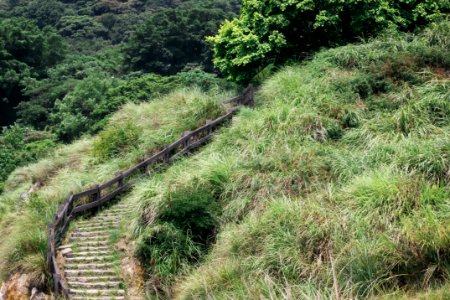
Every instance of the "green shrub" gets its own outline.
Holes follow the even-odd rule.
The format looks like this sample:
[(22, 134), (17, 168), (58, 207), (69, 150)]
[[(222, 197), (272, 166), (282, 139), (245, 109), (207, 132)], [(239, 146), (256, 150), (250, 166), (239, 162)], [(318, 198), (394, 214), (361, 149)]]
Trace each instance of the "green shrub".
[(44, 132), (38, 132), (31, 129), (16, 124), (12, 126), (3, 128), (0, 138), (0, 184), (7, 179), (8, 175), (18, 167), (35, 161), (46, 156), (48, 156), (52, 149), (56, 147), (53, 136), (51, 134)]
[(100, 132), (98, 139), (94, 142), (94, 146), (93, 151), (95, 156), (100, 159), (108, 159), (119, 156), (131, 151), (139, 145), (140, 139), (140, 135), (142, 132), (141, 128), (132, 123), (127, 123), (124, 125), (119, 127), (111, 126)]
[(161, 223), (161, 224), (149, 226), (145, 230), (140, 236), (136, 245), (135, 253), (140, 260), (146, 270), (147, 275), (155, 275), (165, 279), (170, 278), (179, 273), (187, 264), (196, 260), (200, 255), (200, 246), (194, 243), (187, 233), (181, 229), (169, 223)]
[(193, 240), (205, 244), (211, 241), (214, 237), (215, 230), (218, 225), (218, 217), (220, 213), (220, 207), (217, 201), (217, 192), (205, 183), (201, 185), (198, 183), (193, 188), (183, 187), (177, 188), (173, 191), (169, 190), (165, 197), (166, 199), (159, 208), (159, 218), (161, 222), (169, 223), (182, 231), (191, 235)]
[[(389, 28), (397, 28), (403, 30), (412, 30), (433, 20), (438, 16), (448, 11), (449, 7), (442, 1), (434, 1), (428, 2), (403, 0), (399, 1), (348, 1), (344, 3), (333, 1), (322, 1), (316, 2), (301, 0), (296, 0), (288, 3), (284, 1), (262, 0), (257, 2), (251, 1), (243, 1), (240, 17), (226, 22), (221, 26), (217, 35), (209, 38), (214, 52), (214, 65), (229, 79), (240, 82), (249, 81), (252, 77), (269, 64), (283, 62), (294, 57), (303, 56), (322, 47), (329, 47), (354, 41), (360, 37), (368, 37), (376, 35)], [(345, 59), (348, 65), (359, 64), (358, 59)], [(411, 73), (402, 73), (398, 72), (397, 75), (414, 75)]]
[(94, 74), (91, 74), (78, 83), (73, 90), (66, 94), (62, 99), (55, 102), (55, 110), (50, 116), (51, 122), (54, 126), (54, 131), (60, 139), (67, 142), (79, 137), (85, 132), (95, 132), (101, 128), (96, 124), (109, 115), (113, 111), (117, 109), (122, 104), (115, 98), (108, 98), (107, 92), (117, 84), (116, 80), (111, 78), (110, 74), (99, 72)]

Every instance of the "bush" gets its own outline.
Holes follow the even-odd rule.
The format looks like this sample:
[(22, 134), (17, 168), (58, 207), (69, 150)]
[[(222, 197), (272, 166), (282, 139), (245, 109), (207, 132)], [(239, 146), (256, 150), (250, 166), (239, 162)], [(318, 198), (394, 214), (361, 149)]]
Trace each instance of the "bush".
[(193, 188), (182, 187), (171, 191), (169, 190), (165, 196), (165, 200), (159, 208), (159, 217), (160, 221), (169, 223), (182, 231), (191, 235), (194, 241), (206, 244), (214, 238), (214, 234), (218, 221), (218, 217), (220, 213), (220, 207), (217, 202), (216, 196), (216, 192), (206, 184), (202, 185), (197, 185)]
[(123, 126), (117, 127), (111, 126), (100, 133), (98, 139), (94, 143), (93, 151), (95, 156), (100, 159), (104, 159), (105, 160), (122, 155), (131, 151), (139, 145), (141, 131), (143, 130), (132, 123), (127, 123)]
[(412, 30), (417, 27), (423, 25), (439, 16), (441, 12), (448, 12), (450, 7), (442, 1), (432, 1), (428, 2), (403, 0), (399, 1), (348, 1), (344, 2), (328, 1), (311, 1), (297, 0), (288, 2), (282, 1), (266, 0), (262, 1), (244, 1), (240, 17), (224, 23), (216, 36), (209, 38), (214, 52), (214, 65), (229, 79), (240, 82), (248, 81), (262, 69), (269, 64), (283, 62), (294, 57), (304, 56), (308, 52), (315, 51), (322, 47), (328, 47), (353, 41), (360, 37), (368, 37), (378, 34), (388, 28), (395, 27), (404, 30)]
[(117, 84), (117, 81), (111, 78), (109, 74), (100, 72), (95, 74), (91, 74), (76, 85), (74, 89), (67, 94), (62, 99), (55, 102), (55, 110), (50, 116), (51, 123), (54, 124), (54, 131), (60, 139), (67, 142), (79, 137), (85, 132), (95, 132), (102, 128), (98, 123), (102, 124), (102, 120), (121, 105), (118, 98), (108, 98), (108, 91)]
[(48, 155), (55, 146), (54, 138), (51, 134), (43, 132), (37, 132), (31, 129), (17, 125), (4, 128), (0, 136), (0, 184), (7, 179), (8, 175), (18, 167), (38, 160), (39, 159)]
[(169, 223), (162, 223), (162, 224), (150, 226), (141, 234), (137, 242), (135, 253), (142, 263), (147, 272), (147, 274), (167, 279), (172, 277), (178, 273), (189, 263), (195, 261), (200, 255), (200, 247), (196, 243), (192, 242), (191, 238), (182, 230)]

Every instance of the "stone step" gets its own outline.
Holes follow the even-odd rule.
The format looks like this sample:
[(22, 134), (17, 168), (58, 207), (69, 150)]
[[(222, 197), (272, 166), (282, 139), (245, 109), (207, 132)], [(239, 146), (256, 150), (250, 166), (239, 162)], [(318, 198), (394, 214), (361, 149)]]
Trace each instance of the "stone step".
[(124, 296), (126, 292), (122, 289), (112, 289), (108, 290), (92, 289), (70, 289), (70, 294), (82, 295), (91, 296), (106, 296), (104, 295), (111, 296)]
[(108, 212), (104, 212), (93, 217), (94, 218), (121, 218), (123, 216), (123, 212), (112, 212), (106, 211)]
[(114, 268), (114, 265), (115, 264), (106, 262), (107, 263), (86, 263), (80, 264), (76, 263), (66, 264), (64, 265), (64, 269), (68, 271), (69, 270), (102, 270), (110, 268)]
[(109, 235), (105, 235), (107, 234), (100, 236), (74, 236), (76, 237), (71, 236), (69, 239), (70, 242), (72, 242), (76, 241), (77, 243), (80, 242), (100, 241), (108, 241), (109, 239)]
[(71, 257), (73, 255), (73, 251), (72, 248), (65, 248), (61, 250), (60, 251), (61, 255), (65, 257)]
[(99, 270), (85, 269), (79, 269), (67, 270), (66, 268), (65, 273), (66, 278), (77, 277), (82, 277), (103, 276), (116, 276), (117, 274), (118, 273), (114, 270), (110, 269)]
[(121, 225), (118, 223), (114, 224), (108, 224), (98, 225), (98, 224), (90, 226), (77, 226), (77, 229), (75, 230), (87, 232), (92, 231), (108, 231), (116, 229)]
[[(99, 231), (110, 230), (110, 229), (121, 225), (120, 224), (119, 222), (114, 223), (102, 222), (100, 222), (96, 221), (91, 224), (81, 224), (77, 223), (75, 229), (73, 230), (77, 231), (81, 231), (79, 230), (86, 231)], [(94, 230), (91, 228), (99, 228), (101, 229)]]
[(58, 247), (58, 250), (63, 250), (67, 248), (72, 248), (73, 245), (71, 244), (65, 244), (67, 245), (62, 245)]
[(80, 296), (73, 295), (69, 298), (72, 300), (125, 300), (125, 297), (123, 296), (97, 296), (92, 297)]
[(69, 284), (70, 288), (83, 289), (119, 289), (121, 284), (119, 281), (96, 282), (90, 282), (71, 281)]
[(103, 216), (96, 216), (89, 220), (93, 221), (95, 220), (110, 221), (119, 221), (121, 219), (122, 215), (107, 215)]
[(105, 231), (111, 230), (112, 227), (104, 226), (100, 226), (84, 227), (80, 227), (76, 226), (76, 232), (81, 232), (79, 231), (85, 232), (89, 232), (104, 231), (107, 230)]
[(106, 248), (105, 250), (101, 250), (94, 248), (91, 249), (86, 251), (82, 251), (72, 252), (72, 256), (103, 256), (108, 256), (112, 254), (112, 250), (111, 252), (108, 247), (104, 247)]
[(111, 261), (114, 257), (110, 255), (106, 256), (83, 256), (69, 257), (64, 260), (68, 263), (81, 263), (100, 262)]
[(99, 240), (95, 241), (78, 241), (76, 242), (74, 247), (73, 250), (78, 250), (79, 248), (86, 247), (91, 247), (89, 248), (96, 247), (109, 247), (109, 241), (102, 241)]
[(81, 226), (77, 226), (76, 230), (79, 231), (87, 232), (94, 231), (108, 231), (106, 232), (119, 228), (120, 224), (118, 222), (117, 224), (106, 226), (102, 225), (86, 226), (87, 227)]
[[(91, 219), (93, 220), (91, 221), (96, 223), (95, 226), (104, 226), (108, 228), (120, 226), (121, 222), (121, 219), (119, 218), (115, 218), (117, 219)], [(91, 227), (93, 226), (95, 225), (91, 225)]]
[(87, 245), (89, 246), (79, 246), (74, 249), (73, 250), (73, 254), (77, 254), (85, 252), (100, 251), (109, 251), (111, 248), (107, 245), (95, 245), (91, 246)]
[(116, 282), (116, 281), (120, 282), (122, 280), (117, 276), (100, 276), (102, 275), (96, 276), (77, 276), (79, 275), (73, 276), (67, 276), (66, 274), (65, 279), (69, 282), (83, 282), (87, 283), (106, 282)]
[(106, 211), (105, 211), (97, 215), (98, 216), (104, 216), (108, 215), (121, 217), (126, 212), (123, 210), (108, 210)]
[(113, 210), (109, 211), (105, 211), (104, 213), (100, 214), (99, 215), (99, 216), (112, 215), (121, 217), (130, 212), (129, 210)]
[(119, 204), (121, 205), (116, 205), (112, 206), (107, 209), (108, 211), (111, 210), (122, 209), (120, 210), (125, 209), (129, 209), (130, 207), (129, 205), (125, 204)]
[(104, 220), (104, 219), (99, 220), (94, 218), (87, 221), (81, 221), (77, 222), (78, 227), (79, 225), (83, 226), (86, 225), (90, 226), (97, 225), (101, 226), (106, 224), (106, 225), (119, 223), (120, 224), (119, 220), (115, 219)]
[(91, 231), (85, 232), (87, 231), (76, 230), (70, 235), (74, 237), (85, 236), (99, 236), (108, 235), (108, 234), (107, 230), (101, 231)]

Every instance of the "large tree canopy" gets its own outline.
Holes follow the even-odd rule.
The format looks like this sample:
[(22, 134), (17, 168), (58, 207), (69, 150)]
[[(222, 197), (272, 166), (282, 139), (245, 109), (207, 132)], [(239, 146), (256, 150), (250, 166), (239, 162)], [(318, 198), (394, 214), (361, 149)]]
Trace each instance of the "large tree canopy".
[(208, 1), (204, 2), (190, 1), (180, 7), (162, 10), (152, 14), (148, 17), (143, 25), (138, 27), (128, 42), (126, 53), (127, 62), (132, 70), (141, 70), (163, 74), (175, 74), (190, 65), (200, 66), (206, 70), (212, 71), (210, 46), (205, 43), (205, 37), (217, 32), (219, 25), (224, 19), (233, 17), (239, 8), (237, 1)]
[(64, 45), (61, 38), (54, 31), (49, 28), (39, 29), (35, 23), (29, 20), (21, 18), (10, 18), (12, 19), (0, 20), (0, 110), (2, 113), (0, 120), (0, 125), (4, 125), (8, 124), (15, 119), (15, 114), (14, 107), (18, 105), (24, 98), (22, 91), (25, 85), (25, 81), (31, 78), (38, 78), (44, 74), (47, 67), (52, 66), (62, 58), (64, 51)]
[(214, 64), (229, 79), (242, 82), (250, 80), (259, 70), (271, 62), (279, 62), (294, 57), (299, 56), (322, 47), (333, 46), (353, 41), (360, 37), (369, 37), (389, 27), (394, 27), (404, 30), (410, 30), (417, 26), (423, 25), (439, 15), (443, 11), (448, 11), (450, 4), (445, 0), (351, 0), (347, 1), (335, 0), (314, 1), (310, 0), (243, 0), (243, 4), (240, 17), (224, 23), (216, 36), (209, 38), (214, 52)]

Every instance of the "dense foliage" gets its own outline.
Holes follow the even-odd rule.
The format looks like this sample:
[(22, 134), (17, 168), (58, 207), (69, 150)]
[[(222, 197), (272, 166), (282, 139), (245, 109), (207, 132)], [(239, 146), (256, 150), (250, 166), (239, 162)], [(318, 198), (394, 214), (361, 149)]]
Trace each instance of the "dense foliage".
[(3, 183), (7, 178), (9, 174), (19, 166), (34, 162), (39, 159), (49, 154), (49, 152), (56, 146), (54, 137), (48, 133), (35, 131), (27, 128), (16, 125), (3, 128), (0, 137), (0, 194), (3, 190)]
[[(112, 175), (135, 164), (144, 156), (153, 153), (181, 136), (183, 132), (194, 129), (203, 124), (209, 119), (215, 119), (226, 111), (219, 101), (231, 97), (231, 93), (221, 93), (217, 90), (206, 93), (197, 88), (184, 88), (161, 97), (156, 97), (152, 102), (128, 103), (122, 106), (110, 119), (105, 128), (95, 137), (87, 137), (66, 145), (62, 145), (54, 151), (46, 151), (51, 154), (36, 163), (16, 168), (4, 185), (4, 190), (0, 197), (0, 234), (4, 237), (0, 245), (0, 276), (4, 278), (16, 272), (27, 272), (35, 278), (37, 283), (47, 284), (48, 266), (46, 262), (47, 244), (46, 226), (52, 221), (58, 205), (67, 195), (68, 191), (78, 192), (87, 188), (94, 182), (104, 182), (110, 179)], [(20, 143), (22, 136), (15, 134), (14, 147)], [(22, 197), (33, 185), (35, 190), (28, 196)]]
[[(448, 0), (325, 0), (244, 0), (241, 17), (223, 22), (239, 13), (239, 0), (0, 0), (0, 126), (6, 125), (0, 135), (0, 279), (19, 272), (31, 274), (33, 286), (50, 287), (47, 253), (47, 227), (68, 192), (77, 192), (106, 181), (190, 131), (225, 113), (227, 106), (220, 101), (237, 94), (238, 86), (219, 77), (223, 75), (239, 83), (249, 81), (260, 84), (253, 109), (242, 108), (231, 122), (216, 132), (209, 145), (188, 157), (179, 157), (169, 165), (146, 170), (147, 176), (132, 177), (130, 191), (121, 199), (131, 208), (122, 237), (143, 267), (147, 298), (176, 299), (310, 299), (329, 298), (344, 299), (397, 297), (414, 298), (449, 298), (450, 282), (450, 88), (450, 22), (441, 15), (449, 11)], [(325, 50), (360, 39), (364, 42)], [(222, 74), (215, 74), (210, 56)]]
[(23, 18), (12, 18), (10, 19), (0, 20), (0, 110), (2, 113), (0, 121), (0, 126), (9, 124), (15, 120), (15, 114), (14, 107), (23, 101), (22, 89), (24, 89), (27, 81), (45, 76), (46, 69), (54, 65), (63, 58), (65, 47), (62, 40), (53, 29), (49, 28), (42, 30), (38, 28), (34, 22)]
[(237, 1), (225, 1), (189, 1), (183, 5), (174, 9), (166, 9), (150, 15), (142, 26), (137, 28), (128, 43), (126, 51), (127, 62), (133, 70), (143, 70), (163, 74), (174, 74), (187, 68), (201, 67), (207, 71), (212, 71), (211, 52), (205, 41), (205, 37), (214, 34), (223, 20), (234, 16), (238, 8)]
[[(223, 19), (232, 17), (240, 10), (238, 1), (205, 1), (192, 0), (183, 2), (167, 0), (155, 1), (120, 1), (110, 0), (98, 1), (18, 0), (0, 2), (0, 126), (12, 125), (16, 122), (20, 124), (19, 128), (26, 128), (44, 131), (64, 142), (69, 142), (86, 134), (96, 133), (104, 127), (112, 113), (128, 102), (138, 102), (149, 101), (180, 87), (197, 86), (204, 90), (223, 90), (236, 87), (200, 69), (212, 71), (209, 48), (204, 41), (204, 37), (214, 33)], [(29, 157), (36, 157), (32, 148), (28, 156), (21, 152), (24, 147), (18, 147), (14, 154), (10, 145), (2, 150), (0, 182), (4, 181), (8, 175), (16, 166), (33, 161)], [(147, 55), (130, 58), (133, 47), (142, 47), (146, 52), (159, 47), (165, 53), (167, 47), (174, 51), (177, 62), (172, 62), (164, 56)], [(152, 36), (152, 41), (160, 40), (165, 45), (141, 44), (140, 36)], [(173, 75), (167, 76), (128, 71), (133, 59), (133, 69)], [(146, 68), (153, 63), (168, 66), (159, 68)], [(6, 128), (0, 139), (11, 130)], [(182, 70), (187, 71), (174, 74)]]
[[(3, 114), (0, 121), (0, 126), (9, 125), (17, 121), (24, 125), (55, 132), (60, 140), (69, 141), (84, 134), (97, 132), (105, 122), (104, 118), (128, 101), (144, 101), (184, 84), (202, 84), (206, 81), (220, 83), (211, 75), (200, 75), (198, 69), (212, 71), (210, 49), (204, 42), (204, 37), (214, 33), (223, 19), (235, 16), (239, 9), (239, 1), (207, 1), (191, 0), (182, 2), (169, 0), (153, 1), (117, 1), (113, 0), (95, 1), (21, 0), (0, 2), (1, 27), (0, 32), (0, 108)], [(140, 71), (174, 75), (180, 71), (192, 71), (176, 77), (164, 78), (155, 75), (138, 79), (142, 73), (129, 74), (129, 68)], [(147, 85), (146, 91), (130, 90), (128, 99), (119, 94), (122, 87), (135, 85), (139, 80)], [(148, 85), (153, 85), (153, 91), (149, 92)], [(182, 82), (187, 77), (194, 79)]]
[(244, 0), (240, 17), (227, 22), (221, 27), (217, 35), (209, 39), (214, 51), (214, 64), (227, 78), (238, 81), (248, 81), (261, 69), (271, 63), (280, 63), (288, 59), (302, 57), (314, 50), (324, 47), (334, 46), (354, 41), (358, 38), (367, 38), (379, 33), (388, 28), (397, 28), (401, 30), (410, 30), (423, 25), (437, 17), (442, 12), (448, 12), (450, 8), (449, 2), (442, 0), (433, 1), (407, 0), (394, 1), (390, 0), (364, 1), (357, 0), (351, 1), (339, 1), (333, 0), (321, 1), (299, 0), (290, 1), (274, 0)]

